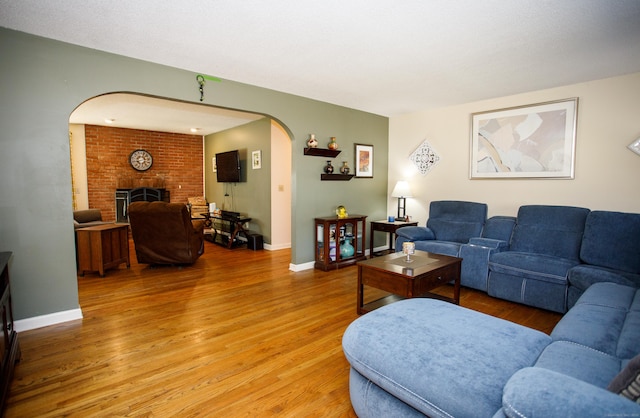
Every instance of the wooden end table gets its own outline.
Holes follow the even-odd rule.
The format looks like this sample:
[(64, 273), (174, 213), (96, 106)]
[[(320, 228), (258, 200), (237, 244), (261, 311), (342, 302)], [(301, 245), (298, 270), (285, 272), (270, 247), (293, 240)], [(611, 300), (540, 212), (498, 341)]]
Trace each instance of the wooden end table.
[[(386, 253), (393, 252), (394, 248), (394, 243), (395, 239), (394, 236), (397, 229), (402, 227), (409, 226), (417, 226), (419, 222), (415, 222), (409, 221), (410, 222), (401, 221), (389, 222), (386, 220), (382, 220), (378, 221), (374, 221), (370, 222), (370, 257), (372, 257)], [(388, 250), (374, 254), (374, 231), (380, 231), (384, 232), (389, 233), (390, 237), (389, 246)]]
[[(430, 253), (416, 250), (411, 257), (412, 262), (407, 262), (404, 253), (395, 253), (358, 262), (357, 295), (357, 314), (363, 314), (383, 305), (405, 298), (426, 297), (436, 298), (459, 304), (460, 286), (461, 258)], [(364, 284), (393, 294), (364, 305)], [(428, 292), (452, 281), (454, 282), (453, 298), (437, 295)]]
[(128, 269), (130, 264), (128, 232), (129, 224), (106, 224), (102, 225), (76, 229), (77, 241), (78, 271), (81, 276), (84, 276), (85, 271), (98, 271), (101, 277), (105, 277), (105, 269), (116, 267), (125, 262)]

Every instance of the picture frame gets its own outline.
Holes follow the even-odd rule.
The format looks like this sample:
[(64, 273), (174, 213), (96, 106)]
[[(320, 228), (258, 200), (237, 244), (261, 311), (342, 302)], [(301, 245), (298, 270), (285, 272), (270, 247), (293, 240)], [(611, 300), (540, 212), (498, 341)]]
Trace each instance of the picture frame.
[(261, 150), (255, 150), (257, 151), (252, 151), (252, 169), (261, 169)]
[(355, 148), (355, 178), (373, 178), (374, 160), (373, 145), (363, 144), (354, 144)]
[(574, 179), (574, 171), (578, 97), (561, 100), (475, 113), (471, 114), (470, 163), (470, 179), (501, 179), (524, 178), (561, 179)]

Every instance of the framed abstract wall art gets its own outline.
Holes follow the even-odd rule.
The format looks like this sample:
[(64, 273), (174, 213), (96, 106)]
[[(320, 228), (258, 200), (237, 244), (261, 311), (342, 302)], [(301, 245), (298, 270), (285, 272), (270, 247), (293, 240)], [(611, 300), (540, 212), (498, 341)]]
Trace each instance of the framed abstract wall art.
[(373, 165), (374, 161), (373, 156), (373, 145), (355, 144), (355, 176), (362, 178), (373, 178)]
[(530, 178), (574, 179), (574, 169), (578, 97), (562, 100), (476, 113), (471, 114), (470, 179)]

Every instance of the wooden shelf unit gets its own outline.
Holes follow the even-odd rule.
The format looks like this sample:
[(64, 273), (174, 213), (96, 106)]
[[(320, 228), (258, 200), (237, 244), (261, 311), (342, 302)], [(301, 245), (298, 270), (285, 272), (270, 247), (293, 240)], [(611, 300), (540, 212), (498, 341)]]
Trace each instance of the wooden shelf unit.
[(304, 155), (316, 156), (327, 157), (333, 158), (340, 154), (341, 150), (334, 150), (322, 148), (310, 148), (306, 147), (308, 148), (304, 148)]
[[(353, 215), (345, 218), (339, 218), (336, 216), (315, 218), (315, 263), (313, 267), (326, 271), (354, 264), (358, 261), (366, 259), (365, 251), (366, 239), (366, 220), (367, 216), (359, 215)], [(342, 258), (341, 254), (341, 245), (344, 245), (345, 238), (350, 240), (354, 250), (354, 255)]]
[(326, 181), (347, 181), (351, 180), (354, 176), (353, 174), (321, 174), (321, 180)]

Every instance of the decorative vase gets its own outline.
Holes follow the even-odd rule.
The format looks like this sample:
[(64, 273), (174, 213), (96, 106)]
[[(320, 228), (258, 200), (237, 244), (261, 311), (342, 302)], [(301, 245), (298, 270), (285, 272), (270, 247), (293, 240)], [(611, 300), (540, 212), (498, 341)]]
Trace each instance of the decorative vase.
[(315, 134), (310, 134), (310, 137), (308, 141), (307, 142), (307, 146), (310, 148), (316, 148), (318, 144), (318, 142), (316, 138), (315, 139)]
[(334, 150), (338, 149), (338, 145), (335, 137), (331, 137), (331, 141), (329, 142), (328, 147), (329, 149)]
[(327, 174), (332, 174), (334, 170), (334, 168), (332, 165), (330, 159), (329, 161), (328, 159), (327, 164), (324, 168), (324, 172)]
[(344, 259), (345, 258), (351, 257), (355, 254), (355, 250), (352, 244), (351, 243), (352, 237), (345, 237), (344, 241), (340, 243), (340, 257)]
[(343, 161), (343, 165), (341, 166), (340, 171), (342, 174), (347, 175), (349, 174), (350, 169), (348, 166), (347, 161)]

